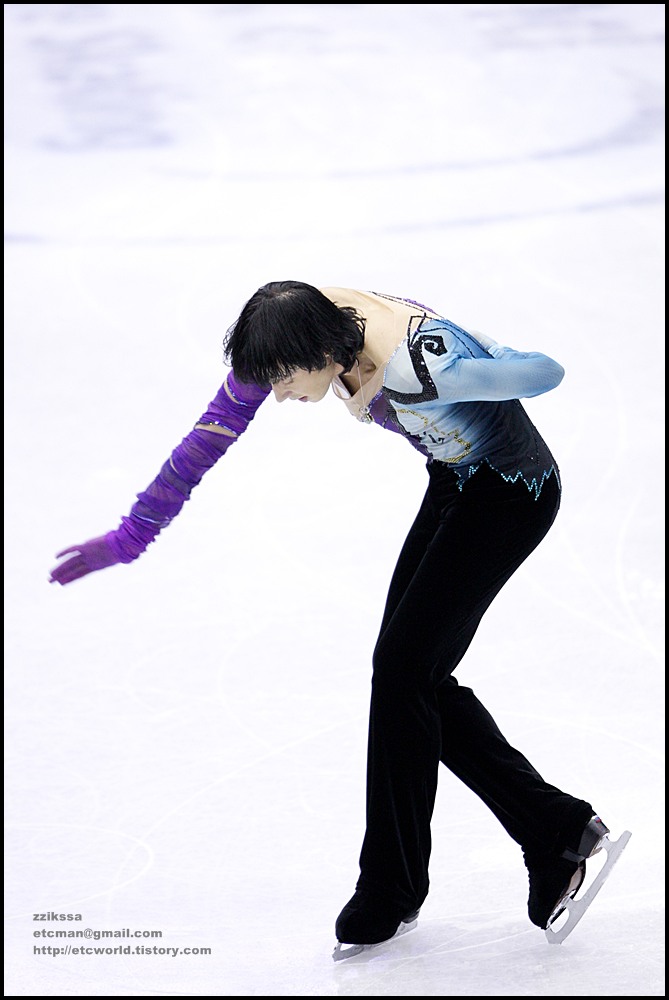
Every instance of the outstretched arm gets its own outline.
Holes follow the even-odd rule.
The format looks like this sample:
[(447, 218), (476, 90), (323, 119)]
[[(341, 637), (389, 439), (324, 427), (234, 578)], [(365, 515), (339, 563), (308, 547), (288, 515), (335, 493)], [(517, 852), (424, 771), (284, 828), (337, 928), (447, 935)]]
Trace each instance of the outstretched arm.
[(68, 557), (51, 571), (50, 581), (65, 585), (90, 573), (118, 563), (128, 563), (135, 560), (180, 511), (195, 486), (245, 430), (269, 392), (269, 388), (241, 383), (230, 372), (215, 398), (192, 430), (174, 450), (153, 481), (144, 492), (137, 495), (137, 501), (116, 530), (59, 552), (56, 558)]

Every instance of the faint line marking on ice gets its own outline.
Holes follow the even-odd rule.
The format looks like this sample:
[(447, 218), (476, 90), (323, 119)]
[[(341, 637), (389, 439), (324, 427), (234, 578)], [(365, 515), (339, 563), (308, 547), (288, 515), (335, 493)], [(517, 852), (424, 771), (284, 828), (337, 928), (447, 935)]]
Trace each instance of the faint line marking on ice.
[(541, 220), (554, 217), (565, 217), (583, 212), (619, 211), (634, 206), (661, 205), (664, 199), (662, 192), (648, 192), (640, 194), (623, 195), (619, 198), (595, 203), (567, 205), (554, 208), (545, 207), (517, 213), (507, 212), (437, 219), (431, 222), (410, 222), (389, 226), (368, 226), (341, 232), (326, 228), (308, 232), (300, 230), (277, 233), (272, 231), (226, 234), (222, 233), (185, 236), (175, 235), (144, 236), (121, 238), (115, 236), (87, 237), (54, 236), (42, 237), (27, 233), (15, 238), (15, 242), (33, 242), (39, 239), (48, 245), (81, 247), (85, 251), (92, 247), (214, 246), (235, 246), (256, 244), (260, 238), (267, 244), (279, 243), (284, 244), (316, 237), (336, 241), (349, 241), (353, 238), (417, 235), (427, 232), (434, 233), (478, 226), (494, 226)]
[[(288, 750), (310, 741), (314, 737), (312, 732), (303, 737), (287, 742), (273, 750), (261, 755), (250, 762), (235, 768), (212, 781), (190, 795), (182, 799), (171, 809), (166, 812), (149, 827), (143, 834), (143, 838), (149, 837), (169, 819), (180, 812), (184, 807), (193, 803), (202, 796), (207, 794), (213, 789), (227, 781), (238, 776), (243, 773), (253, 769), (268, 759), (279, 756)], [(319, 735), (329, 732), (334, 732), (340, 728), (342, 724), (338, 724), (327, 727), (319, 731)]]
[[(531, 929), (499, 936), (471, 944), (454, 947), (447, 943), (442, 943), (423, 950), (418, 954), (405, 956), (399, 955), (395, 952), (385, 954), (374, 951), (366, 952), (340, 964), (342, 968), (341, 974), (345, 974), (344, 970), (349, 962), (354, 962), (358, 965), (367, 965), (370, 959), (378, 959), (384, 957), (388, 959), (388, 967), (379, 971), (365, 986), (364, 992), (358, 992), (360, 988), (360, 983), (352, 984), (356, 990), (356, 994), (348, 994), (346, 990), (341, 991), (342, 995), (380, 995), (371, 991), (386, 979), (395, 973), (399, 967), (404, 968), (409, 965), (424, 961), (428, 956), (443, 954), (456, 954), (462, 952), (472, 951), (509, 941), (513, 941), (531, 934)], [(464, 931), (454, 936), (454, 941), (467, 935), (472, 932)], [(406, 947), (410, 947), (411, 943), (415, 944), (415, 938), (406, 941)], [(420, 930), (420, 921), (417, 930)], [(339, 968), (335, 966), (339, 973)]]
[(657, 648), (648, 635), (646, 628), (640, 620), (632, 604), (629, 588), (625, 581), (624, 564), (624, 543), (630, 531), (634, 516), (641, 501), (639, 497), (637, 504), (630, 507), (621, 524), (615, 550), (615, 564), (618, 587), (622, 602), (639, 638), (640, 642), (652, 655), (664, 661), (664, 650)]
[[(608, 356), (592, 353), (599, 372), (604, 374), (613, 400), (618, 432), (615, 436), (617, 446), (614, 452), (609, 452), (609, 461), (602, 475), (598, 479), (600, 493), (608, 481), (614, 481), (619, 474), (620, 463), (629, 447), (629, 423), (623, 388), (618, 370)], [(622, 548), (637, 509), (643, 503), (643, 485), (639, 484), (634, 504), (628, 507), (617, 534), (615, 553), (615, 566), (620, 596), (629, 618), (636, 632), (637, 639), (653, 656), (664, 657), (664, 651), (658, 649), (646, 633), (631, 605), (627, 589), (623, 581), (622, 564)], [(593, 572), (585, 564), (581, 555), (575, 547), (569, 535), (564, 534), (562, 542), (571, 555), (572, 563), (579, 568), (599, 598), (615, 613), (617, 609), (602, 586), (596, 582)], [(595, 622), (598, 627), (612, 635), (629, 643), (636, 640), (626, 632), (602, 624), (601, 619), (591, 614), (581, 612), (579, 608), (557, 600), (552, 595), (555, 605), (566, 607), (576, 616), (583, 620)], [(557, 289), (561, 295), (578, 307), (579, 303), (567, 288), (529, 267), (529, 273), (543, 284)], [(594, 494), (589, 504), (583, 505), (573, 516), (579, 520), (583, 519), (584, 511), (592, 506), (595, 501)], [(571, 191), (573, 187), (556, 178), (556, 182)], [(536, 586), (543, 586), (537, 579)]]
[(627, 737), (622, 736), (617, 732), (610, 731), (604, 728), (571, 721), (562, 716), (558, 719), (554, 716), (545, 716), (535, 713), (508, 711), (507, 716), (533, 722), (540, 726), (542, 732), (546, 732), (552, 729), (557, 729), (561, 732), (568, 728), (591, 735), (606, 736), (612, 743), (629, 746), (659, 762), (664, 762), (665, 755)]
[[(595, 625), (597, 630), (636, 648), (639, 644), (639, 637), (605, 622), (599, 616), (581, 608), (579, 604), (556, 597), (555, 592), (547, 587), (540, 578), (531, 575), (533, 587), (538, 590), (550, 600), (554, 607), (564, 609), (575, 618)], [(597, 595), (604, 600), (613, 616), (619, 612), (614, 603), (607, 599), (606, 595), (600, 586), (596, 583), (593, 573), (585, 567), (568, 538), (563, 536), (564, 546), (570, 550), (573, 564), (580, 567), (587, 582), (590, 582)], [(643, 632), (640, 637), (644, 641), (640, 643), (652, 656), (663, 660), (664, 654)]]
[[(118, 830), (107, 827), (98, 827), (85, 824), (49, 823), (43, 825), (37, 824), (15, 824), (17, 828), (29, 830), (44, 831), (52, 828), (76, 831), (92, 831), (107, 834), (135, 842), (132, 850), (134, 854), (139, 846), (147, 852), (147, 862), (139, 872), (121, 883), (115, 882), (107, 889), (60, 904), (54, 904), (53, 909), (57, 909), (63, 912), (74, 912), (74, 908), (84, 903), (106, 896), (110, 893), (126, 887), (141, 878), (152, 867), (154, 860), (154, 852), (148, 843), (144, 840)], [(32, 915), (32, 911), (28, 913), (20, 913), (7, 918), (12, 920), (25, 918)]]

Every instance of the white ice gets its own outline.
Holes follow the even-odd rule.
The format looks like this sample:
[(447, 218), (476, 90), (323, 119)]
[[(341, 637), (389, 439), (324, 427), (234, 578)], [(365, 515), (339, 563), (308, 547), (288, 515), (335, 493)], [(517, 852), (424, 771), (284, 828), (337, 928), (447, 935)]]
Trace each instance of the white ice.
[[(663, 4), (6, 4), (6, 573), (7, 769), (6, 996), (664, 996), (664, 658)], [(114, 528), (224, 380), (222, 334), (259, 284), (283, 278), (372, 289), (419, 299), (515, 348), (543, 350), (568, 372), (560, 388), (526, 406), (559, 459), (564, 485), (563, 508), (550, 535), (492, 606), (459, 672), (547, 779), (593, 802), (615, 835), (631, 829), (631, 843), (587, 915), (564, 944), (552, 947), (526, 917), (526, 876), (519, 850), (479, 801), (442, 768), (433, 829), (432, 888), (416, 929), (390, 947), (341, 964), (331, 961), (335, 917), (353, 891), (364, 822), (365, 747), (371, 652), (392, 565), (426, 483), (422, 458), (396, 436), (356, 424), (334, 396), (313, 407), (267, 402), (247, 434), (206, 478), (176, 521), (140, 560), (61, 588), (46, 582), (58, 550)], [(64, 929), (160, 931), (161, 938), (76, 939), (34, 935)], [(34, 948), (130, 946), (180, 953), (36, 955)], [(82, 922), (34, 921), (34, 913), (81, 913)]]

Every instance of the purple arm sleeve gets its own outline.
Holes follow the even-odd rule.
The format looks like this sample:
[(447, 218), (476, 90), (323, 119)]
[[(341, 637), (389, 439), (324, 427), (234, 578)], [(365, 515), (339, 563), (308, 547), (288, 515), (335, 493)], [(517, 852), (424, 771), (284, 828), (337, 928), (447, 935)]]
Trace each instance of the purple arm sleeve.
[[(174, 450), (162, 467), (158, 475), (144, 492), (140, 493), (128, 516), (122, 517), (120, 527), (105, 536), (105, 540), (119, 562), (127, 563), (135, 560), (180, 511), (192, 490), (246, 429), (271, 389), (239, 382), (232, 372), (227, 378), (214, 399), (193, 429)], [(210, 426), (211, 430), (203, 429), (201, 425)]]
[(66, 585), (90, 573), (118, 563), (128, 563), (135, 560), (180, 511), (192, 489), (246, 429), (271, 388), (238, 382), (233, 373), (229, 374), (220, 390), (194, 428), (175, 449), (154, 480), (143, 493), (138, 494), (137, 501), (116, 530), (59, 552), (57, 558), (68, 557), (51, 570), (50, 582)]

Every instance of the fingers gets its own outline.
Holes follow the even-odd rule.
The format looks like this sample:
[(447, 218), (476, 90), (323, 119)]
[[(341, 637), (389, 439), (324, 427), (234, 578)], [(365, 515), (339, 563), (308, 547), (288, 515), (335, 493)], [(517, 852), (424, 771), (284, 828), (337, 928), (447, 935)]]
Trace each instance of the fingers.
[(55, 558), (60, 558), (65, 555), (72, 553), (80, 553), (83, 547), (80, 546), (72, 546), (67, 548), (56, 554)]
[(60, 572), (54, 571), (51, 575), (49, 583), (57, 583), (64, 586), (88, 574), (90, 571), (86, 566), (80, 566), (82, 567), (68, 569), (66, 572)]
[(63, 562), (52, 569), (49, 582), (56, 582), (64, 585), (92, 572), (99, 570), (114, 564), (120, 560), (107, 543), (106, 536), (101, 536), (62, 550), (58, 553), (56, 558), (66, 557)]
[(65, 585), (85, 575), (90, 572), (90, 568), (83, 557), (79, 555), (68, 560), (60, 565), (55, 567), (51, 572), (49, 582)]

